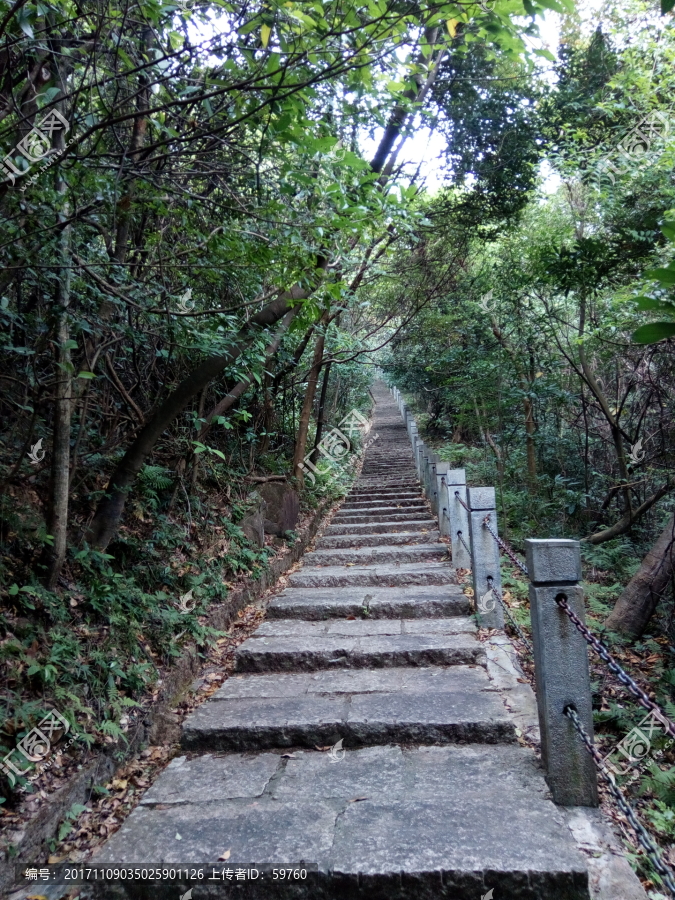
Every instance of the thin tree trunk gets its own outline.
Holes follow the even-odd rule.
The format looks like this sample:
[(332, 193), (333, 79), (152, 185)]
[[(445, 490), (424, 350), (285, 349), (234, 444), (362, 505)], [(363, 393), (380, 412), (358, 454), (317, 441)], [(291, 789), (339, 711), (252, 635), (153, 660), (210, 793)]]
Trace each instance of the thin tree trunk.
[(325, 415), (325, 407), (326, 397), (331, 367), (332, 363), (330, 362), (325, 366), (317, 416), (317, 425), (313, 451), (310, 457), (310, 461), (314, 464), (316, 464), (319, 452), (318, 447), (322, 437)]
[(662, 596), (675, 572), (675, 516), (671, 516), (669, 522), (654, 545), (645, 557), (638, 571), (630, 581), (616, 602), (613, 610), (604, 623), (609, 630), (623, 633), (635, 638), (640, 637), (645, 630)]
[(324, 353), (325, 339), (325, 329), (329, 316), (329, 311), (325, 310), (318, 327), (319, 331), (315, 345), (312, 363), (308, 376), (308, 381), (305, 396), (299, 421), (292, 468), (292, 474), (297, 478), (300, 489), (304, 484), (304, 475), (301, 467), (305, 454), (310, 418), (316, 393), (316, 389)]
[[(73, 383), (68, 316), (68, 308), (70, 303), (71, 267), (70, 251), (71, 225), (66, 225), (62, 230), (59, 240), (60, 267), (56, 291), (56, 323), (55, 332), (56, 354), (56, 381), (50, 488), (47, 512), (47, 533), (53, 537), (53, 545), (46, 545), (42, 560), (47, 566), (45, 583), (49, 590), (54, 590), (66, 556), (68, 527), (70, 468), (70, 449)], [(63, 199), (59, 219), (64, 221), (70, 218), (70, 204), (65, 198), (67, 185), (64, 179), (57, 175), (57, 190)], [(57, 132), (56, 145), (60, 151), (65, 147), (63, 132)]]

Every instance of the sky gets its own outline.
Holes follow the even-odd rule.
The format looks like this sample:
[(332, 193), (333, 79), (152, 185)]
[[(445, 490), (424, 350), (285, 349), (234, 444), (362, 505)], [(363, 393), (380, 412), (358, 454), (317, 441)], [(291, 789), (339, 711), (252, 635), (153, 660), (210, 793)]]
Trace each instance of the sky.
[[(442, 168), (440, 162), (444, 147), (444, 141), (441, 135), (431, 132), (427, 126), (421, 126), (418, 121), (413, 129), (413, 134), (408, 139), (398, 159), (411, 163), (406, 169), (412, 173), (420, 164), (420, 175), (430, 193), (435, 193), (444, 183)], [(542, 18), (538, 19), (540, 41), (526, 40), (531, 48), (548, 48), (555, 56), (557, 52), (560, 30), (560, 16), (549, 9)], [(382, 135), (381, 129), (371, 138), (365, 135), (360, 142), (365, 158), (372, 158)], [(559, 178), (545, 166), (542, 172), (543, 178), (542, 190), (548, 193), (555, 192), (559, 183)]]

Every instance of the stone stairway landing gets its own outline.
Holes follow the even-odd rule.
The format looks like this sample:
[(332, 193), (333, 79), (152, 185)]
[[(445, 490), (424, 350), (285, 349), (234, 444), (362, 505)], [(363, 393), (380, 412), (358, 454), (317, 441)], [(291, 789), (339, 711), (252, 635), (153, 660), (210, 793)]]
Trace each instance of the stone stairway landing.
[[(267, 880), (195, 887), (193, 899), (239, 897), (252, 900), (480, 900), (493, 888), (492, 900), (590, 900), (587, 862), (573, 841), (563, 813), (553, 805), (533, 751), (519, 744), (519, 735), (532, 724), (530, 701), (511, 661), (507, 637), (480, 635), (430, 508), (418, 480), (406, 429), (388, 389), (376, 382), (373, 430), (379, 437), (368, 447), (360, 478), (286, 586), (269, 604), (266, 621), (237, 649), (234, 674), (183, 722), (182, 755), (173, 760), (95, 861), (103, 863), (216, 863), (226, 850), (230, 865), (316, 863), (319, 871), (303, 884)], [(174, 886), (156, 886), (152, 898), (175, 900), (179, 893)]]

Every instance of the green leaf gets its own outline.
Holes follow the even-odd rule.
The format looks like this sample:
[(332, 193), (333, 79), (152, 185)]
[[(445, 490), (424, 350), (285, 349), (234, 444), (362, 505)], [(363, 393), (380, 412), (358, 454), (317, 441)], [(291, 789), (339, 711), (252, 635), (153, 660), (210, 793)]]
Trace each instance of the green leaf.
[[(641, 310), (645, 311), (658, 310), (668, 310), (669, 305), (657, 299), (645, 296), (641, 296), (636, 298), (632, 298)], [(675, 306), (672, 310), (675, 311)]]
[[(665, 221), (661, 226), (661, 230), (664, 235), (671, 241), (675, 241), (675, 221)], [(675, 3), (675, 0), (672, 1)]]
[(261, 28), (261, 40), (264, 48), (267, 48), (272, 29), (269, 25), (263, 24)]
[(87, 371), (80, 371), (76, 377), (79, 378), (86, 379), (90, 380), (96, 378), (95, 373)]
[(657, 322), (642, 326), (634, 332), (632, 338), (635, 343), (644, 344), (652, 344), (669, 337), (675, 336), (675, 322)]
[(647, 270), (644, 275), (648, 278), (656, 280), (664, 284), (675, 284), (675, 268), (660, 268)]

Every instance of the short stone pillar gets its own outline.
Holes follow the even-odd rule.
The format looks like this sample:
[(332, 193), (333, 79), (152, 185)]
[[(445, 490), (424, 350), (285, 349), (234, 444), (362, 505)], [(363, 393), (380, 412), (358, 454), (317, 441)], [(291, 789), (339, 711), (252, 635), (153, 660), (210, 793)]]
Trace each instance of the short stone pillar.
[(447, 485), (447, 476), (449, 469), (449, 464), (446, 462), (437, 462), (436, 467), (437, 493), (437, 501), (438, 505), (437, 514), (439, 525), (439, 531), (441, 536), (446, 537), (450, 536), (449, 501), (449, 495)]
[(597, 778), (595, 764), (564, 710), (570, 705), (575, 709), (583, 726), (592, 739), (593, 733), (592, 705), (587, 644), (565, 612), (556, 603), (556, 596), (564, 596), (570, 608), (583, 623), (585, 616), (583, 591), (578, 583), (581, 579), (580, 545), (578, 541), (563, 539), (527, 539), (525, 543), (527, 564), (531, 583), (529, 589), (535, 665), (535, 676), (542, 754), (548, 784), (555, 802), (564, 806), (598, 806)]
[(452, 469), (447, 471), (445, 478), (447, 493), (447, 518), (445, 519), (448, 529), (446, 533), (450, 536), (452, 544), (452, 558), (455, 568), (472, 569), (472, 563), (471, 556), (460, 539), (459, 533), (469, 548), (471, 547), (471, 539), (468, 513), (458, 500), (456, 494), (459, 494), (460, 499), (468, 506), (465, 469)]
[(424, 451), (424, 443), (417, 434), (415, 437), (415, 461), (419, 479), (422, 480), (422, 458)]
[(492, 527), (497, 532), (495, 491), (494, 487), (476, 487), (467, 489), (468, 498), (470, 534), (471, 538), (473, 587), (477, 613), (481, 627), (492, 629), (504, 629), (504, 619), (502, 606), (493, 593), (494, 588), (501, 596), (501, 586), (499, 548), (493, 537), (483, 523), (485, 518), (489, 513)]
[(429, 498), (431, 507), (434, 514), (437, 518), (439, 512), (438, 501), (438, 490), (437, 473), (438, 457), (436, 453), (432, 453), (430, 458), (429, 487)]
[(425, 447), (425, 451), (423, 455), (423, 467), (422, 471), (423, 479), (423, 486), (425, 495), (430, 501), (431, 497), (430, 482), (431, 484), (431, 470), (433, 454), (429, 447)]

